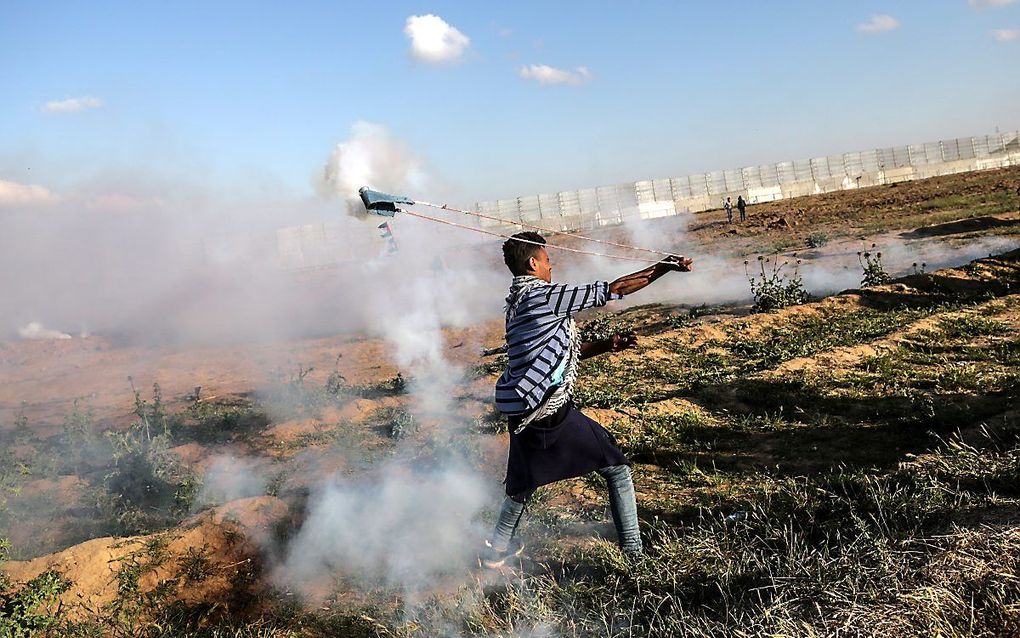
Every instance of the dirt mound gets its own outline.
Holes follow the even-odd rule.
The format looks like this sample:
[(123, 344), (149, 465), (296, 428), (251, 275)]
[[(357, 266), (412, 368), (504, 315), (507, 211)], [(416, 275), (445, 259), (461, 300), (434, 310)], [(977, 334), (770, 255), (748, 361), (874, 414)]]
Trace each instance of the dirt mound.
[(288, 506), (279, 499), (266, 496), (235, 501), (197, 516), (177, 530), (129, 538), (97, 538), (56, 553), (31, 560), (6, 563), (2, 570), (16, 583), (24, 583), (45, 572), (56, 571), (72, 584), (52, 605), (61, 609), (69, 619), (83, 618), (116, 611), (120, 607), (159, 596), (162, 602), (179, 602), (189, 605), (221, 605), (224, 613), (238, 613), (237, 603), (259, 586), (257, 576), (261, 568), (259, 544), (269, 538), (274, 525), (288, 515)]
[(1011, 226), (1015, 224), (1018, 218), (1017, 214), (1007, 216), (984, 216), (932, 225), (919, 228), (902, 234), (903, 237), (912, 238), (933, 237), (976, 232)]

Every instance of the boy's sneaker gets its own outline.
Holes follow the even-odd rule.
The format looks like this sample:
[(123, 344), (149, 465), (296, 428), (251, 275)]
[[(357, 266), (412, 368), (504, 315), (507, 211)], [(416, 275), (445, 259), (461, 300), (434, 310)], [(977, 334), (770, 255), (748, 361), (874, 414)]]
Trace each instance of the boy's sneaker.
[(524, 544), (516, 539), (512, 539), (507, 549), (501, 552), (494, 549), (489, 540), (485, 541), (485, 548), (479, 561), (482, 566), (488, 568), (498, 568), (504, 566), (510, 559), (521, 556), (524, 550)]

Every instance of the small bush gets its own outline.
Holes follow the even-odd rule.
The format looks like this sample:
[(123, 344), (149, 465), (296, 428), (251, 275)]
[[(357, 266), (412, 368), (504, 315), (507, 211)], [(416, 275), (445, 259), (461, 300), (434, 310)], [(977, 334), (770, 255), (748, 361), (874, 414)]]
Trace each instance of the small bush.
[(796, 260), (792, 274), (788, 276), (781, 271), (789, 262), (779, 263), (778, 256), (775, 260), (758, 256), (760, 274), (754, 276), (749, 273), (747, 267), (749, 262), (745, 261), (745, 273), (748, 279), (754, 302), (751, 312), (766, 312), (804, 303), (809, 300), (809, 296), (804, 288), (799, 272), (800, 260)]
[(808, 248), (819, 248), (828, 243), (829, 239), (825, 233), (816, 232), (809, 235), (806, 240), (806, 244)]
[(95, 505), (104, 519), (114, 524), (113, 531), (124, 535), (150, 532), (172, 525), (186, 515), (199, 488), (199, 482), (192, 472), (183, 466), (176, 455), (169, 451), (170, 439), (164, 434), (146, 439), (147, 428), (139, 421), (127, 432), (107, 432), (107, 438), (110, 445), (112, 458), (99, 489), (94, 491)]
[(327, 379), (325, 387), (327, 394), (333, 397), (339, 397), (347, 392), (349, 385), (346, 379), (339, 369), (339, 364), (342, 354), (338, 354), (336, 358), (334, 367)]
[(389, 438), (400, 439), (406, 438), (411, 435), (416, 431), (416, 425), (413, 414), (405, 410), (395, 410), (390, 417), (389, 428)]
[(888, 284), (892, 279), (890, 275), (885, 271), (881, 260), (882, 256), (881, 252), (872, 253), (870, 252), (857, 252), (858, 258), (863, 270), (863, 275), (861, 283), (861, 287), (870, 287)]
[(474, 367), (474, 377), (483, 377), (498, 374), (502, 374), (508, 364), (508, 358), (506, 354), (498, 354), (491, 359), (483, 362)]
[(633, 327), (633, 322), (620, 319), (619, 315), (615, 314), (602, 314), (597, 317), (585, 323), (578, 328), (578, 336), (582, 342), (590, 342), (594, 341), (605, 340), (618, 333), (624, 333), (632, 331)]
[(54, 571), (47, 571), (34, 578), (16, 591), (0, 593), (0, 636), (7, 638), (30, 638), (47, 632), (57, 626), (60, 620), (57, 616), (48, 612), (40, 612), (40, 608), (52, 602), (70, 587), (70, 582)]

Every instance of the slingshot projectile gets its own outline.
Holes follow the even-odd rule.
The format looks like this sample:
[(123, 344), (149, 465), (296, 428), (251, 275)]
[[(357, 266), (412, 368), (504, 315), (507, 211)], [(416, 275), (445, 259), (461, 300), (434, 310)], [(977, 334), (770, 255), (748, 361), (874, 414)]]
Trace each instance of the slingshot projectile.
[[(584, 236), (569, 232), (543, 228), (521, 221), (502, 219), (486, 215), (476, 211), (469, 211), (419, 200), (416, 201), (407, 196), (395, 195), (372, 190), (366, 186), (359, 189), (359, 194), (367, 212), (387, 217), (394, 217), (397, 212), (434, 222), (456, 227), (470, 231), (509, 240), (513, 239), (525, 243), (538, 243), (485, 229), (465, 225), (398, 207), (398, 205), (412, 206), (417, 205), (475, 216), (479, 218), (492, 220), (506, 226), (510, 225), (533, 229), (546, 233), (573, 237), (580, 240), (618, 247), (624, 249), (655, 254), (676, 259), (677, 255), (654, 249), (642, 248)], [(628, 261), (645, 262), (646, 258), (601, 253), (581, 250), (574, 248), (543, 243), (541, 245), (570, 252)]]
[(359, 194), (364, 205), (367, 211), (383, 216), (394, 217), (396, 212), (402, 210), (397, 207), (398, 204), (410, 205), (414, 205), (415, 201), (406, 196), (393, 195), (372, 190), (367, 187), (363, 187), (359, 189)]

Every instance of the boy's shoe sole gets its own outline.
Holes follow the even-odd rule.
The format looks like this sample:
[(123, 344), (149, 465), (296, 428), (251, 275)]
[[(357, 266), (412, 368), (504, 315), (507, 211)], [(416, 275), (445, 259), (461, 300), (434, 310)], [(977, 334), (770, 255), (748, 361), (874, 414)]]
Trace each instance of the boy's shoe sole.
[[(519, 557), (524, 553), (524, 544), (517, 544), (516, 547), (509, 549), (504, 553), (495, 558), (484, 557), (479, 559), (479, 563), (483, 567), (492, 569), (504, 566), (509, 559)], [(488, 545), (488, 540), (485, 544)]]

